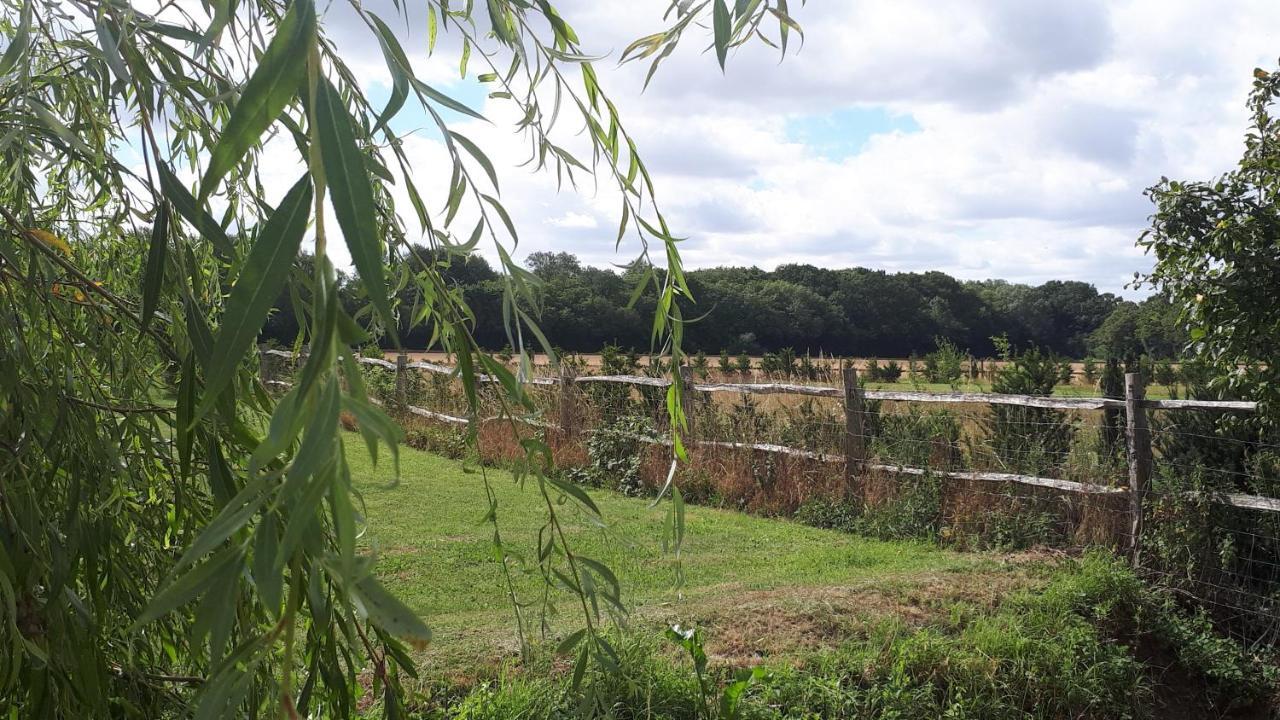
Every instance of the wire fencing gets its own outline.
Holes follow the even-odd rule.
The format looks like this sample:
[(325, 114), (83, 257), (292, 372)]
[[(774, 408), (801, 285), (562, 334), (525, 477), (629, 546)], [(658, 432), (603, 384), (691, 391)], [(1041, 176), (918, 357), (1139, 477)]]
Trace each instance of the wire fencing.
[[(1124, 397), (1058, 397), (985, 393), (929, 393), (863, 389), (853, 368), (826, 367), (812, 375), (819, 384), (775, 377), (747, 383), (703, 369), (677, 368), (684, 374), (689, 460), (678, 467), (677, 480), (685, 499), (890, 538), (928, 537), (958, 548), (1016, 550), (1037, 547), (1108, 547), (1127, 556), (1145, 576), (1202, 605), (1223, 628), (1250, 642), (1273, 644), (1280, 640), (1280, 437), (1257, 417), (1255, 403), (1243, 401), (1145, 399), (1142, 378), (1130, 373)], [(409, 423), (409, 443), (448, 453), (465, 453), (464, 431), (476, 432), (485, 459), (515, 461), (523, 455), (518, 438), (535, 435), (552, 447), (559, 469), (577, 481), (639, 495), (664, 484), (673, 455), (667, 405), (671, 369), (658, 360), (617, 374), (604, 367), (593, 374), (571, 362), (522, 379), (527, 403), (513, 406), (492, 378), (483, 378), (473, 407), (450, 365), (409, 361), (402, 355), (395, 361), (364, 357), (365, 382), (373, 396), (423, 423)], [(296, 365), (290, 352), (263, 350), (263, 381), (280, 387)]]

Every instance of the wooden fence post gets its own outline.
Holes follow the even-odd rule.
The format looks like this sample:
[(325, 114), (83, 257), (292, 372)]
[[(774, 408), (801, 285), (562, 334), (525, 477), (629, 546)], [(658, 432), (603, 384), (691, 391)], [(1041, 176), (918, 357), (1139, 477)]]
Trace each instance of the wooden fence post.
[(845, 432), (843, 446), (845, 458), (844, 476), (846, 492), (854, 487), (856, 477), (861, 474), (866, 459), (864, 414), (865, 410), (861, 389), (858, 383), (857, 370), (851, 365), (842, 370), (844, 389)]
[(271, 374), (270, 356), (267, 354), (268, 346), (266, 343), (259, 343), (258, 346), (259, 367), (260, 381), (263, 386), (270, 389), (272, 379)]
[(1141, 373), (1125, 373), (1125, 386), (1127, 454), (1129, 472), (1130, 510), (1131, 516), (1129, 547), (1130, 560), (1136, 568), (1140, 563), (1141, 541), (1144, 518), (1144, 502), (1152, 470), (1152, 452), (1150, 431), (1144, 405), (1145, 387)]
[(395, 380), (395, 403), (401, 410), (407, 406), (407, 371), (408, 357), (406, 352), (400, 351), (397, 355), (396, 361)]
[(574, 375), (572, 369), (562, 362), (559, 369), (560, 388), (559, 397), (559, 422), (563, 436), (567, 439), (572, 438), (575, 430), (574, 424), (575, 412), (572, 390)]

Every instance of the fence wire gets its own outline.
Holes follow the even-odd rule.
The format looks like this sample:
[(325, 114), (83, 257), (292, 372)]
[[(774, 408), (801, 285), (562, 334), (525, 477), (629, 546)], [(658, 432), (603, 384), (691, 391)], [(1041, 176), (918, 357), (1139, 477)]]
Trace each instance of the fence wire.
[[(1125, 411), (1113, 404), (1097, 410), (863, 399), (857, 409), (846, 408), (840, 368), (814, 362), (802, 377), (719, 372), (714, 366), (692, 369), (695, 383), (787, 383), (826, 387), (827, 394), (688, 392), (686, 443), (691, 455), (677, 473), (686, 500), (769, 515), (796, 516), (806, 522), (888, 538), (930, 538), (963, 549), (1108, 548), (1133, 557), (1143, 576), (1200, 605), (1223, 629), (1251, 643), (1280, 643), (1280, 489), (1280, 437), (1248, 413), (1183, 410), (1148, 410), (1153, 464), (1137, 523), (1131, 496)], [(523, 380), (527, 404), (512, 404), (494, 383), (481, 383), (474, 407), (455, 377), (434, 366), (410, 366), (398, 373), (394, 363), (373, 360), (363, 368), (369, 394), (390, 407), (407, 408), (408, 443), (455, 456), (467, 452), (466, 431), (475, 431), (484, 458), (511, 461), (523, 456), (518, 439), (533, 436), (552, 447), (559, 469), (578, 481), (635, 495), (650, 494), (664, 483), (672, 455), (665, 383), (669, 370), (660, 361), (596, 369), (568, 358), (561, 368), (539, 368)], [(282, 388), (297, 365), (285, 353), (263, 354), (263, 380)], [(601, 375), (635, 375), (633, 382), (586, 381)], [(845, 452), (854, 449), (856, 462), (846, 463)]]

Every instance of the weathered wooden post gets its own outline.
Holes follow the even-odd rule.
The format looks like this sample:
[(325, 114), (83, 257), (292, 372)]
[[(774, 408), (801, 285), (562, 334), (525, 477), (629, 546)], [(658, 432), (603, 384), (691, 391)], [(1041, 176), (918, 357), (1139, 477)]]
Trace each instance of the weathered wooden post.
[(396, 361), (395, 380), (395, 402), (398, 408), (403, 409), (407, 406), (407, 386), (408, 380), (407, 371), (408, 357), (406, 352), (400, 351), (397, 355)]
[(561, 363), (559, 369), (559, 422), (562, 434), (567, 440), (573, 438), (575, 431), (575, 412), (572, 388), (574, 381), (574, 373), (568, 365)]
[(1152, 469), (1152, 454), (1151, 437), (1144, 404), (1145, 396), (1145, 387), (1141, 373), (1125, 373), (1125, 392), (1127, 455), (1129, 472), (1130, 506), (1131, 520), (1130, 527), (1129, 552), (1131, 562), (1136, 568), (1140, 563), (1141, 541), (1144, 518), (1144, 504)]
[(843, 446), (845, 458), (844, 476), (846, 492), (850, 491), (855, 485), (855, 479), (862, 473), (866, 458), (864, 415), (865, 411), (861, 388), (859, 387), (856, 368), (851, 365), (842, 370), (844, 390), (845, 431)]
[(266, 343), (258, 343), (258, 350), (260, 383), (269, 390), (271, 386), (271, 372), (270, 357), (267, 352), (269, 348)]

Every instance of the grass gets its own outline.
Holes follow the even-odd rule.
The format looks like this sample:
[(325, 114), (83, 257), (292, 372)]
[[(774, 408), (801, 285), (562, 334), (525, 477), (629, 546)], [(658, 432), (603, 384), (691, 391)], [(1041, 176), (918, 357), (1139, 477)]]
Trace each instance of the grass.
[[(618, 571), (633, 610), (628, 629), (614, 633), (620, 664), (611, 672), (589, 669), (582, 694), (569, 689), (567, 661), (549, 651), (557, 637), (579, 625), (564, 602), (565, 619), (553, 621), (550, 643), (537, 643), (528, 662), (518, 662), (512, 611), (492, 549), (492, 528), (480, 520), (486, 506), (482, 470), (403, 447), (401, 485), (390, 488), (390, 463), (374, 468), (355, 437), (348, 436), (349, 460), (371, 524), (365, 540), (379, 551), (378, 572), (391, 589), (434, 627), (437, 642), (419, 657), (423, 676), (410, 707), (414, 718), (574, 717), (585, 702), (599, 717), (708, 719), (729, 717), (717, 711), (718, 695), (740, 667), (758, 668), (736, 717), (790, 719), (826, 717), (1165, 717), (1261, 717), (1276, 686), (1271, 666), (1215, 634), (1207, 621), (1146, 588), (1125, 565), (1106, 553), (1073, 560), (950, 552), (917, 541), (885, 542), (730, 511), (689, 507), (684, 592), (674, 592), (672, 559), (661, 551), (662, 509), (651, 509), (645, 500), (591, 491), (610, 526), (604, 530), (572, 517), (570, 541), (576, 552), (601, 560)], [(513, 550), (532, 550), (545, 510), (536, 486), (519, 487), (509, 472), (488, 468), (506, 545)], [(661, 639), (661, 629), (675, 621), (697, 628), (711, 662), (704, 680), (697, 679), (682, 651)], [(529, 601), (540, 591), (536, 575), (520, 574), (516, 594)], [(361, 707), (377, 714), (379, 701)]]
[[(956, 589), (984, 573), (1009, 574), (1007, 566), (994, 556), (955, 553), (921, 542), (884, 542), (786, 521), (753, 517), (737, 512), (698, 507), (687, 509), (683, 568), (687, 584), (678, 593), (674, 588), (674, 559), (661, 548), (665, 508), (650, 508), (648, 501), (601, 491), (591, 491), (609, 526), (603, 530), (590, 524), (568, 505), (558, 508), (569, 516), (569, 540), (577, 553), (602, 561), (617, 573), (634, 616), (656, 623), (674, 618), (715, 619), (729, 597), (788, 613), (807, 596), (853, 601), (854, 592), (839, 593), (839, 589), (897, 587), (904, 592), (925, 585)], [(375, 470), (356, 439), (351, 436), (349, 460), (370, 521), (368, 540), (379, 552), (378, 572), (390, 588), (431, 625), (437, 639), (424, 660), (450, 670), (466, 671), (477, 662), (491, 664), (517, 650), (512, 608), (493, 549), (491, 525), (479, 522), (487, 509), (481, 469), (403, 447), (400, 486), (388, 487), (393, 474), (387, 458)], [(510, 551), (532, 556), (546, 511), (536, 486), (518, 487), (509, 471), (485, 469), (495, 493), (504, 544)], [(535, 599), (542, 588), (537, 573), (516, 574), (517, 595), (524, 601)], [(568, 621), (553, 625), (556, 631), (572, 628)]]

